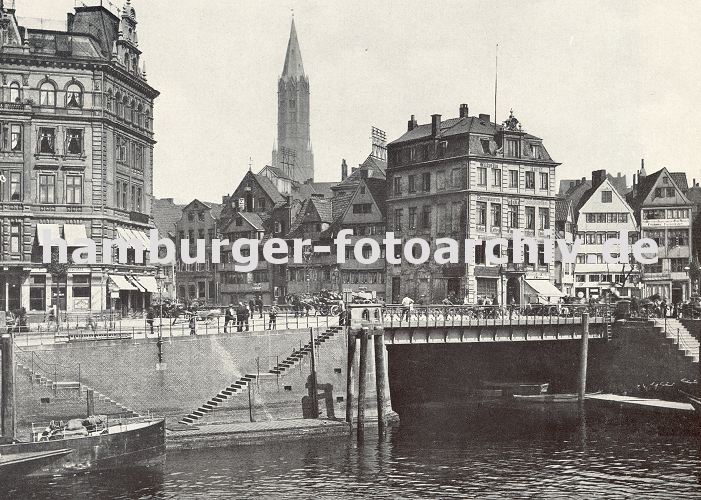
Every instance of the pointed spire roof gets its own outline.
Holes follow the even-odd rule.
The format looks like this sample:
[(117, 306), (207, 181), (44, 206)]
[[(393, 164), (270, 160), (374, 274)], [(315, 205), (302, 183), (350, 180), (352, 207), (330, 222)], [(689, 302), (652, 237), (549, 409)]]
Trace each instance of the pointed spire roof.
[(282, 78), (290, 78), (292, 77), (297, 78), (305, 76), (304, 71), (301, 54), (297, 37), (294, 18), (292, 20), (290, 34), (285, 61), (283, 69)]

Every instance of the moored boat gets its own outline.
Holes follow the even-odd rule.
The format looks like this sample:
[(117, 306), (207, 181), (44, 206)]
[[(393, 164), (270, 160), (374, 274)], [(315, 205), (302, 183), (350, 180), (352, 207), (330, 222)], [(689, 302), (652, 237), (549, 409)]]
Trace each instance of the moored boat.
[(163, 463), (165, 451), (165, 420), (137, 418), (136, 419), (119, 419), (96, 424), (88, 430), (69, 429), (61, 426), (50, 426), (40, 432), (33, 433), (33, 441), (0, 445), (0, 454), (4, 456), (48, 453), (69, 450), (56, 460), (40, 464), (38, 468), (25, 472), (34, 475), (50, 475), (127, 467), (146, 467)]
[(71, 449), (58, 449), (60, 450), (47, 451), (35, 453), (16, 453), (4, 455), (0, 455), (0, 476), (5, 480), (13, 481), (21, 478), (71, 453)]

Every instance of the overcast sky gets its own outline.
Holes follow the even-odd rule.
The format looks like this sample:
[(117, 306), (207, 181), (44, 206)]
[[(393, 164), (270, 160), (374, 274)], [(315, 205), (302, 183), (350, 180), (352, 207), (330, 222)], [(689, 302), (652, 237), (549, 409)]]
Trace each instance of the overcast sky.
[[(306, 73), (311, 85), (311, 131), (317, 181), (339, 180), (341, 158), (356, 166), (370, 153), (370, 125), (386, 130), (389, 141), (401, 136), (411, 113), (422, 123), (430, 122), (432, 112), (455, 118), (460, 102), (469, 103), (471, 114), (494, 114), (495, 45), (499, 42), (499, 84), (497, 118), (503, 122), (511, 107), (527, 131), (543, 138), (547, 149), (558, 163), (558, 179), (587, 176), (595, 169), (632, 174), (644, 156), (648, 173), (665, 166), (701, 180), (698, 151), (701, 140), (698, 50), (701, 45), (701, 12), (696, 1), (526, 1), (353, 1), (133, 0), (149, 83), (161, 92), (156, 104), (155, 195), (183, 202), (196, 198), (220, 202), (221, 196), (232, 191), (252, 161), (255, 172), (269, 163), (275, 134), (277, 82), (284, 60), (293, 8)], [(17, 16), (64, 19), (75, 0), (16, 0)]]

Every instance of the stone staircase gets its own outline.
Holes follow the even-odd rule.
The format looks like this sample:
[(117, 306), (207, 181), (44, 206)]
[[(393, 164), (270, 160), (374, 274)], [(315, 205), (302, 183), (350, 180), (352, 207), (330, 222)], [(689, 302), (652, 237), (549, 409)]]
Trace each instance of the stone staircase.
[(656, 318), (654, 322), (655, 327), (677, 346), (677, 349), (683, 353), (685, 357), (695, 363), (699, 363), (699, 341), (692, 335), (689, 332), (680, 321), (675, 318), (666, 318), (666, 322), (661, 318)]
[(130, 417), (140, 417), (141, 415), (134, 410), (114, 400), (97, 390), (78, 381), (55, 381), (37, 371), (33, 371), (31, 367), (18, 360), (16, 366), (28, 375), (32, 383), (36, 384), (56, 392), (61, 391), (76, 391), (81, 394), (83, 390), (93, 390), (95, 400), (103, 401), (115, 407), (115, 413), (120, 413)]
[[(228, 386), (201, 406), (180, 420), (180, 424), (192, 425), (207, 414), (212, 412), (218, 407), (226, 402), (230, 398), (247, 390), (249, 385), (257, 378), (258, 375), (246, 374)], [(261, 376), (279, 376), (283, 375), (311, 354), (312, 346), (311, 341), (299, 349), (294, 350), (291, 355), (281, 361), (269, 370), (267, 374), (261, 374)], [(329, 327), (326, 331), (314, 339), (315, 346), (320, 346), (335, 335), (342, 330), (342, 326)]]

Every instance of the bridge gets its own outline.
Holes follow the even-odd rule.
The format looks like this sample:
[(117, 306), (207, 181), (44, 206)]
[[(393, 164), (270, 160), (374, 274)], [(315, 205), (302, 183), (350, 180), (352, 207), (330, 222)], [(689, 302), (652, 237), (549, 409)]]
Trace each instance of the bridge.
[(414, 344), (560, 340), (581, 339), (583, 318), (587, 313), (590, 338), (604, 338), (610, 334), (610, 326), (613, 320), (613, 307), (607, 304), (585, 305), (528, 305), (522, 306), (440, 305), (417, 306), (410, 308), (399, 306), (385, 306), (369, 305), (365, 308), (358, 304), (351, 304), (351, 326), (357, 328), (384, 329), (385, 344)]

